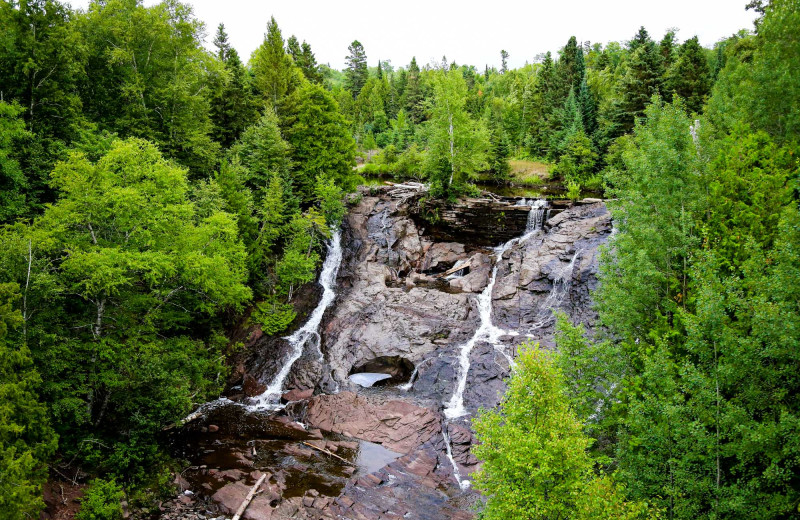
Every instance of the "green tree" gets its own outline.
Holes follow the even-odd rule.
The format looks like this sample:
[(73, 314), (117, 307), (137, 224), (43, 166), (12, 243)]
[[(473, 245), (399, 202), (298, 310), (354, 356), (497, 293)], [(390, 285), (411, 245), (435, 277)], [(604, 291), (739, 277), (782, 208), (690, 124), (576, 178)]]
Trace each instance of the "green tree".
[(246, 167), (248, 172), (245, 183), (257, 196), (262, 189), (266, 188), (273, 174), (279, 175), (284, 181), (288, 181), (290, 168), (289, 145), (283, 138), (279, 127), (278, 118), (272, 109), (267, 109), (257, 122), (246, 129), (239, 140), (231, 149), (231, 155), (238, 158), (241, 164)]
[[(198, 220), (195, 205), (188, 200), (187, 171), (163, 159), (154, 145), (140, 140), (116, 141), (107, 154), (95, 163), (76, 153), (54, 170), (53, 182), (63, 196), (29, 229), (16, 227), (3, 243), (14, 256), (4, 263), (4, 275), (23, 283), (25, 328), (36, 346), (34, 356), (45, 377), (44, 392), (50, 402), (65, 453), (115, 471), (129, 479), (141, 478), (158, 455), (156, 432), (189, 411), (196, 399), (202, 400), (217, 388), (215, 379), (222, 368), (218, 352), (224, 343), (191, 339), (185, 329), (226, 308), (237, 309), (251, 297), (246, 285), (245, 254), (233, 216), (217, 210)], [(16, 258), (28, 260), (23, 264), (11, 262)], [(100, 444), (86, 443), (86, 439), (98, 439)]]
[(23, 315), (12, 306), (20, 297), (17, 284), (2, 283), (0, 287), (0, 404), (0, 485), (0, 516), (10, 520), (21, 520), (36, 516), (44, 506), (41, 493), (41, 486), (47, 478), (46, 460), (55, 452), (57, 438), (50, 426), (46, 406), (39, 401), (37, 393), (41, 380), (33, 365), (27, 345), (13, 340), (13, 333), (23, 322)]
[(704, 50), (699, 44), (696, 36), (683, 43), (680, 48), (677, 61), (667, 72), (667, 84), (670, 91), (684, 100), (687, 108), (690, 112), (699, 114), (701, 112), (711, 88), (710, 68)]
[(214, 94), (211, 101), (211, 111), (210, 115), (213, 125), (212, 137), (224, 148), (229, 148), (240, 136), (245, 128), (254, 123), (257, 117), (256, 103), (252, 95), (246, 71), (237, 52), (230, 44), (223, 24), (219, 24), (214, 43), (218, 50), (217, 55), (224, 65), (226, 74), (221, 77), (221, 85)]
[(646, 30), (642, 27), (634, 39), (629, 44), (630, 57), (625, 66), (625, 70), (617, 88), (619, 101), (615, 108), (614, 121), (616, 126), (613, 135), (618, 136), (629, 132), (633, 129), (636, 119), (644, 115), (645, 108), (653, 96), (661, 94), (664, 73), (662, 59), (657, 46), (650, 38)]
[(301, 74), (294, 64), (291, 57), (285, 50), (282, 34), (276, 20), (272, 16), (267, 25), (267, 30), (263, 42), (253, 53), (250, 60), (250, 65), (253, 75), (254, 86), (266, 103), (274, 109), (278, 109), (281, 102), (301, 83)]
[(139, 137), (155, 142), (163, 152), (191, 169), (193, 176), (205, 176), (216, 163), (219, 146), (211, 139), (210, 94), (207, 90), (210, 74), (220, 74), (221, 64), (203, 48), (202, 39), (203, 24), (194, 17), (190, 6), (170, 0), (145, 8), (141, 3), (124, 0), (110, 0), (105, 2), (92, 2), (86, 13), (77, 17), (77, 26), (86, 44), (88, 59), (79, 89), (86, 117), (98, 124), (101, 130), (108, 130), (124, 137)]
[(570, 406), (563, 377), (550, 356), (536, 346), (522, 346), (517, 359), (517, 367), (509, 381), (508, 388), (498, 410), (483, 410), (473, 424), (479, 444), (472, 450), (483, 463), (475, 476), (475, 486), (488, 497), (481, 517), (488, 519), (505, 519), (600, 518), (609, 520), (619, 518), (647, 518), (649, 512), (646, 503), (625, 501), (624, 490), (608, 477), (596, 477), (593, 472), (594, 462), (587, 452), (593, 441), (583, 433), (581, 424)]
[(338, 105), (332, 95), (321, 86), (313, 83), (307, 83), (293, 93), (287, 102), (286, 117), (283, 123), (284, 135), (291, 148), (290, 155), (295, 166), (292, 172), (292, 183), (296, 195), (306, 203), (314, 199), (314, 186), (318, 175), (325, 174), (346, 190), (353, 189), (357, 179), (352, 170), (355, 163), (355, 143), (349, 130), (349, 125), (340, 112)]
[(349, 91), (354, 99), (359, 95), (368, 78), (367, 58), (363, 46), (358, 40), (354, 40), (348, 48), (350, 54), (345, 58), (347, 65), (345, 83), (345, 89)]
[(296, 64), (301, 70), (306, 79), (312, 82), (318, 83), (322, 83), (323, 78), (310, 45), (304, 40), (301, 46), (294, 35), (287, 40), (287, 51), (291, 56)]
[(20, 116), (24, 109), (18, 105), (0, 101), (0, 222), (8, 222), (28, 211), (27, 194), (28, 183), (17, 158), (16, 150), (24, 139), (28, 138), (29, 134), (25, 129), (25, 125)]
[(488, 134), (481, 121), (473, 120), (465, 108), (467, 89), (461, 70), (439, 70), (434, 77), (434, 95), (430, 119), (427, 123), (427, 131), (428, 152), (426, 158), (426, 166), (431, 184), (431, 191), (436, 196), (449, 196), (455, 194), (461, 185), (467, 182), (485, 164), (488, 147)]

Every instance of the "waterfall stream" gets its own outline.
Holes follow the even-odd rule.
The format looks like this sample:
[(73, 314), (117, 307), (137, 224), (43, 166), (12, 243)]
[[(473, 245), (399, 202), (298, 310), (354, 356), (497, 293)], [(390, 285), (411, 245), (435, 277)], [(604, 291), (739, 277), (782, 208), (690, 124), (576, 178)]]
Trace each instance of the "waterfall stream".
[(285, 362), (278, 373), (262, 394), (253, 398), (253, 403), (248, 407), (255, 410), (275, 408), (279, 406), (283, 385), (293, 365), (302, 355), (306, 346), (312, 338), (316, 338), (321, 362), (323, 359), (319, 327), (324, 314), (335, 298), (335, 284), (342, 257), (341, 240), (341, 232), (336, 230), (328, 244), (327, 253), (319, 279), (319, 283), (323, 288), (323, 294), (318, 304), (309, 318), (302, 327), (289, 336), (285, 337), (292, 349), (289, 359)]
[[(538, 199), (530, 202), (531, 209), (528, 218), (528, 224), (524, 235), (515, 238), (494, 249), (495, 264), (492, 270), (489, 282), (477, 299), (480, 321), (479, 327), (470, 339), (460, 347), (458, 381), (455, 391), (445, 406), (444, 413), (446, 419), (450, 420), (467, 415), (463, 397), (466, 387), (470, 363), (470, 355), (476, 343), (481, 341), (489, 343), (497, 349), (500, 336), (509, 333), (494, 325), (492, 319), (492, 294), (495, 283), (500, 262), (505, 252), (516, 243), (540, 231), (546, 221), (547, 201)], [(452, 450), (446, 428), (443, 428), (443, 435), (445, 440), (447, 455), (454, 468), (454, 476), (462, 489), (467, 489), (470, 485), (470, 480), (462, 479), (456, 463), (452, 455)], [(501, 351), (506, 357), (513, 365), (513, 359), (505, 353)]]

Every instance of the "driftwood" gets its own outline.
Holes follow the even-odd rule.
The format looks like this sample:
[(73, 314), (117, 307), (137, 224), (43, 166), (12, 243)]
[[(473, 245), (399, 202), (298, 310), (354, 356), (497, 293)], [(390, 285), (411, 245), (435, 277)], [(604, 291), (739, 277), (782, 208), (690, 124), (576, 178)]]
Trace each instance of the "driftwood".
[(436, 276), (436, 278), (444, 278), (450, 275), (463, 270), (470, 266), (470, 262), (463, 262), (465, 263), (458, 264), (458, 263), (446, 271)]
[(247, 507), (254, 497), (258, 489), (262, 483), (266, 478), (267, 474), (262, 474), (262, 475), (251, 489), (246, 497), (238, 509), (233, 517), (233, 520), (239, 520), (242, 514), (243, 514)]
[(314, 449), (318, 450), (339, 460), (347, 464), (351, 465), (355, 465), (354, 463), (347, 460), (329, 451), (319, 447), (307, 442), (301, 442), (305, 445)]

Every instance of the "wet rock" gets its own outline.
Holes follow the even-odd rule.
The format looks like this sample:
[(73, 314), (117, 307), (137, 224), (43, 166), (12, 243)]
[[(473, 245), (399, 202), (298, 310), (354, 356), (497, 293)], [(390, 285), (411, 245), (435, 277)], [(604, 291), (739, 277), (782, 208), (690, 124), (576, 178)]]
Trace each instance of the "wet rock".
[(376, 401), (350, 392), (343, 392), (336, 395), (318, 395), (311, 399), (308, 405), (306, 416), (308, 424), (321, 429), (381, 444), (390, 450), (406, 453), (423, 444), (440, 431), (441, 416), (430, 409), (420, 407), (408, 402), (399, 400)]
[(297, 401), (304, 400), (310, 398), (313, 394), (313, 388), (309, 388), (307, 389), (294, 389), (284, 393), (282, 396), (282, 401), (285, 402)]

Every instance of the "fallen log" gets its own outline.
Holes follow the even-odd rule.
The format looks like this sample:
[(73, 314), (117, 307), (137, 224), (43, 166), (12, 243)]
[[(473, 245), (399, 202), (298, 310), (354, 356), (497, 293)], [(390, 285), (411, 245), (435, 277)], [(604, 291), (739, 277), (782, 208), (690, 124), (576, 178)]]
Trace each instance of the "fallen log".
[(262, 474), (262, 475), (251, 489), (246, 497), (234, 515), (232, 520), (239, 520), (249, 504), (251, 502), (260, 486), (266, 478), (267, 474)]
[(329, 451), (319, 447), (307, 442), (302, 441), (302, 444), (312, 448), (318, 450), (339, 460), (347, 464), (351, 465), (355, 465), (354, 463), (347, 460)]

